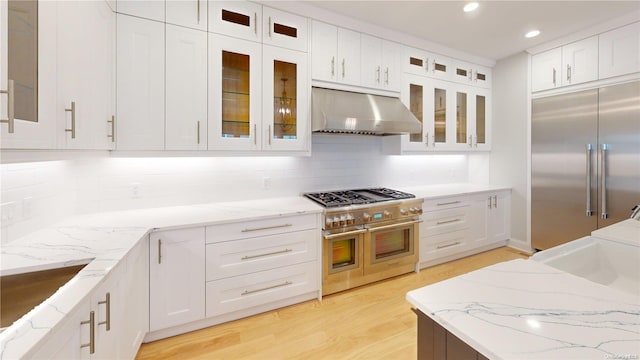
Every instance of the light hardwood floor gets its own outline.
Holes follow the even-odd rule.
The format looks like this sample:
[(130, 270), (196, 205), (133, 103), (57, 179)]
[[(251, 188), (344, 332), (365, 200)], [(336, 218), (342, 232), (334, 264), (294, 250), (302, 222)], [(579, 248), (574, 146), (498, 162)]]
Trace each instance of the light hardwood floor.
[(479, 254), (405, 275), (324, 297), (322, 302), (314, 300), (208, 328), (142, 345), (137, 359), (302, 359), (416, 359), (416, 318), (404, 296), (408, 291), (493, 264), (514, 259), (528, 257), (528, 255), (506, 247)]

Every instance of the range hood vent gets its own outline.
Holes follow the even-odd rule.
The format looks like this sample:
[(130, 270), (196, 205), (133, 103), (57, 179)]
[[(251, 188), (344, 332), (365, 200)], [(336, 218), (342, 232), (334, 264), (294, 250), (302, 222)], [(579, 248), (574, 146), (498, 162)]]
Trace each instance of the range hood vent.
[(312, 132), (347, 134), (372, 135), (391, 135), (415, 133), (421, 132), (422, 124), (398, 98), (313, 87), (312, 92)]

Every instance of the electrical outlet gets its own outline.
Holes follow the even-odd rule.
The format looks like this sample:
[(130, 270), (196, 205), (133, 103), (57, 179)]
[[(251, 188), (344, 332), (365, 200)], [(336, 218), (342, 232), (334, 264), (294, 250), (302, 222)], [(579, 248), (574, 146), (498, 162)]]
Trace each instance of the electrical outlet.
[(140, 198), (141, 194), (140, 195), (141, 191), (140, 188), (141, 184), (136, 182), (132, 183), (131, 182), (129, 186), (130, 198), (135, 199), (136, 199)]
[(271, 187), (271, 178), (269, 177), (263, 177), (262, 180), (262, 188), (266, 190), (270, 189)]

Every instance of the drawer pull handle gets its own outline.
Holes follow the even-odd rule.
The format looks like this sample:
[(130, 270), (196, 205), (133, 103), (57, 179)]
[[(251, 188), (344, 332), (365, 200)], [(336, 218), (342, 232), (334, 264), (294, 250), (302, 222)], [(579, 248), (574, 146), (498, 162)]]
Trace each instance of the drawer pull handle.
[(458, 222), (462, 220), (460, 219), (452, 219), (454, 220), (440, 221), (435, 224), (439, 225), (451, 223)]
[(240, 259), (242, 260), (246, 260), (263, 257), (279, 254), (287, 253), (293, 251), (292, 249), (283, 249), (285, 250), (276, 251), (268, 253), (260, 254), (258, 255), (244, 256)]
[(285, 282), (280, 284), (279, 284), (263, 288), (254, 290), (245, 290), (245, 291), (241, 293), (242, 296), (246, 295), (272, 289), (280, 287), (287, 286), (293, 284), (292, 282), (288, 281)]
[(264, 227), (254, 228), (247, 228), (240, 231), (242, 232), (249, 232), (274, 229), (288, 227), (294, 226), (291, 224), (282, 224), (280, 225), (268, 226)]
[(437, 206), (442, 206), (456, 204), (461, 203), (461, 201), (452, 201), (454, 202), (438, 203), (437, 202)]
[(445, 245), (437, 246), (437, 249), (441, 249), (453, 246), (458, 245), (461, 243), (459, 242), (455, 242), (450, 244)]

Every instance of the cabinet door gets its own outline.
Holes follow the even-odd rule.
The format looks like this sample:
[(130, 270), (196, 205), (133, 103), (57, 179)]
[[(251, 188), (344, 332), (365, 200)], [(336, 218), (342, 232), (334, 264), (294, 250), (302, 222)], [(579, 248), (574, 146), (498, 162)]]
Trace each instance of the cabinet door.
[(259, 30), (262, 29), (262, 5), (246, 1), (211, 1), (209, 8), (209, 31), (248, 40), (262, 42), (262, 32)]
[(307, 63), (308, 57), (306, 53), (263, 45), (263, 108), (262, 113), (264, 138), (263, 143), (263, 150), (304, 150), (308, 149), (310, 134), (309, 130), (308, 99), (308, 70)]
[(532, 92), (550, 89), (560, 86), (561, 82), (562, 50), (561, 48), (557, 48), (545, 52), (533, 55), (531, 59), (531, 72)]
[(361, 72), (361, 85), (366, 87), (379, 88), (383, 86), (382, 50), (382, 40), (378, 38), (364, 34), (361, 34), (361, 58), (362, 62), (360, 70)]
[(465, 84), (473, 82), (473, 71), (474, 65), (469, 63), (460, 61), (456, 61), (454, 64), (453, 74), (452, 75), (454, 81)]
[(153, 331), (202, 319), (205, 311), (205, 232), (204, 227), (159, 232), (150, 234), (150, 271), (149, 275), (150, 287), (150, 331)]
[(449, 80), (453, 80), (453, 74), (455, 66), (452, 59), (440, 55), (434, 54), (428, 54), (427, 59), (430, 62), (428, 66), (428, 71), (427, 75), (438, 79)]
[(253, 42), (215, 34), (208, 34), (209, 38), (209, 87), (208, 114), (209, 118), (208, 131), (208, 149), (213, 150), (259, 150), (261, 146), (261, 129), (262, 103), (261, 44)]
[(166, 16), (166, 22), (169, 24), (173, 24), (187, 27), (199, 30), (207, 31), (208, 27), (207, 26), (208, 13), (207, 8), (208, 4), (208, 0), (168, 0), (165, 2)]
[(128, 295), (123, 294), (123, 290), (122, 286), (126, 268), (126, 263), (120, 263), (113, 269), (102, 284), (97, 289), (93, 291), (91, 298), (91, 308), (95, 314), (95, 352), (92, 356), (92, 359), (113, 359), (118, 358), (120, 339), (123, 336), (124, 322), (129, 320), (124, 317), (125, 306), (129, 306)]
[(116, 4), (118, 13), (130, 15), (142, 18), (164, 22), (165, 20), (165, 0), (117, 0)]
[(384, 89), (400, 92), (402, 84), (401, 80), (400, 61), (399, 62), (402, 50), (400, 44), (384, 40), (382, 40), (382, 82)]
[(455, 130), (454, 139), (453, 143), (457, 149), (467, 150), (471, 150), (473, 146), (473, 136), (471, 132), (472, 114), (472, 102), (473, 96), (471, 87), (462, 85), (457, 85), (451, 90), (455, 90), (455, 101), (454, 105), (455, 113), (455, 122), (451, 124)]
[(484, 88), (491, 89), (492, 85), (492, 72), (491, 68), (484, 67), (482, 66), (474, 65), (473, 72), (473, 85), (478, 86)]
[(599, 35), (599, 78), (603, 79), (616, 76), (640, 72), (640, 21), (608, 32)]
[(489, 241), (491, 240), (490, 221), (492, 206), (493, 194), (490, 193), (486, 194), (480, 194), (471, 196), (472, 201), (471, 202), (471, 240), (470, 247), (477, 247), (485, 245)]
[(492, 109), (491, 92), (489, 89), (473, 88), (471, 95), (471, 107), (470, 112), (472, 120), (470, 124), (470, 128), (469, 132), (472, 137), (473, 149), (474, 150), (486, 151), (491, 149), (491, 137)]
[(267, 7), (263, 7), (263, 26), (265, 29), (263, 36), (263, 43), (304, 52), (308, 51), (308, 18)]
[(311, 21), (312, 30), (311, 53), (312, 79), (316, 80), (333, 81), (337, 81), (337, 42), (338, 30), (336, 26), (317, 21)]
[(57, 92), (58, 144), (60, 148), (79, 149), (113, 149), (113, 128), (111, 124), (114, 114), (115, 92), (114, 86), (115, 78), (115, 16), (106, 2), (64, 1), (58, 3), (58, 36), (57, 66), (58, 87)]
[(429, 54), (421, 49), (417, 49), (409, 47), (404, 47), (403, 52), (402, 63), (402, 67), (405, 73), (407, 73), (426, 76), (430, 69), (430, 63)]
[(422, 130), (421, 132), (408, 135), (402, 145), (402, 151), (427, 151), (434, 145), (432, 139), (435, 137), (433, 123), (433, 118), (429, 116), (433, 111), (433, 102), (429, 100), (434, 98), (433, 94), (434, 88), (429, 82), (430, 80), (423, 76), (418, 76), (410, 74), (404, 74), (403, 79), (403, 87), (401, 93), (401, 101), (409, 108), (412, 113), (422, 124)]
[(490, 241), (500, 241), (510, 239), (510, 192), (500, 192), (493, 195), (489, 221), (490, 237)]
[[(51, 149), (56, 147), (56, 103), (56, 53), (57, 49), (56, 38), (57, 18), (56, 11), (57, 3), (44, 1), (34, 2), (19, 1), (13, 2), (10, 10), (7, 1), (1, 1), (0, 6), (0, 89), (4, 92), (9, 90), (9, 83), (13, 83), (10, 107), (8, 93), (0, 93), (0, 117), (3, 121), (0, 125), (1, 147), (5, 149), (13, 148), (22, 149)], [(10, 134), (8, 124), (3, 120), (8, 120), (10, 116), (9, 108), (12, 109), (14, 129)], [(37, 96), (44, 93), (47, 96)]]
[(122, 285), (121, 294), (125, 299), (123, 310), (123, 320), (119, 329), (119, 352), (116, 358), (121, 359), (131, 359), (135, 358), (143, 339), (149, 328), (149, 251), (147, 239), (143, 239), (127, 256), (126, 265), (126, 275), (123, 277), (124, 281)]
[(567, 85), (583, 83), (589, 81), (597, 80), (598, 76), (598, 36), (593, 37), (578, 41), (562, 47), (562, 86)]
[(117, 150), (164, 150), (165, 91), (165, 25), (161, 23), (124, 15), (117, 14), (117, 124), (116, 128), (117, 136)]
[(71, 313), (65, 318), (57, 328), (47, 335), (47, 339), (36, 352), (32, 358), (37, 359), (55, 359), (59, 360), (78, 359), (88, 359), (92, 356), (89, 346), (82, 346), (90, 343), (90, 300), (85, 300)]
[(432, 146), (437, 150), (443, 150), (450, 149), (455, 147), (456, 131), (455, 123), (456, 119), (456, 92), (449, 82), (435, 80), (431, 80), (433, 91), (433, 99), (429, 99), (433, 106), (430, 110), (428, 121), (434, 123), (434, 134), (432, 138)]
[(166, 114), (165, 129), (166, 133), (165, 146), (166, 150), (207, 150), (206, 136), (207, 132), (207, 32), (166, 24)]
[(359, 32), (338, 28), (337, 33), (338, 37), (337, 56), (338, 60), (336, 64), (337, 76), (339, 81), (351, 85), (361, 85), (361, 79), (360, 71), (361, 61), (361, 51), (360, 47), (361, 35)]

